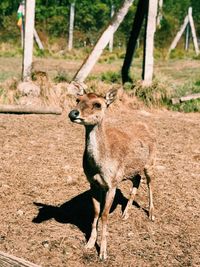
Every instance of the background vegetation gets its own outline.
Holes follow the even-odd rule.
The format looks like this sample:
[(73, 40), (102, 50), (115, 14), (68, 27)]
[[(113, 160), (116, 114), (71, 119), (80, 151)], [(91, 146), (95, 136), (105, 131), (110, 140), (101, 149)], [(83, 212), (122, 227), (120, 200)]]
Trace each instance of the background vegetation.
[[(92, 46), (95, 42), (97, 37), (110, 20), (110, 12), (112, 3), (117, 10), (123, 0), (82, 0), (80, 1), (76, 1), (75, 22), (75, 30), (74, 35), (75, 39), (74, 43), (75, 47), (81, 47), (85, 45)], [(74, 0), (36, 0), (36, 27), (43, 41), (44, 42), (51, 41), (57, 38), (64, 39), (60, 42), (64, 49), (65, 48), (68, 37), (69, 16), (70, 2)], [(193, 14), (198, 37), (200, 34), (200, 6), (198, 1), (194, 0), (164, 0), (163, 12), (163, 18), (161, 22), (161, 27), (157, 30), (156, 39), (156, 46), (161, 48), (168, 47), (173, 37), (182, 23), (189, 6), (193, 6)], [(4, 0), (0, 2), (0, 38), (1, 42), (16, 42), (17, 39), (20, 44), (20, 32), (16, 25), (17, 17), (17, 11), (20, 1)], [(137, 0), (136, 0), (115, 36), (115, 46), (124, 46), (129, 35), (137, 4)]]
[[(131, 74), (134, 80), (134, 84), (126, 84), (125, 89), (130, 90), (148, 105), (165, 105), (175, 110), (184, 111), (200, 111), (200, 100), (195, 100), (171, 106), (170, 97), (179, 97), (193, 93), (200, 93), (199, 58), (194, 55), (193, 47), (191, 44), (188, 52), (184, 51), (184, 36), (179, 44), (177, 49), (171, 53), (171, 61), (166, 61), (167, 51), (174, 37), (181, 25), (187, 13), (188, 7), (192, 6), (193, 10), (193, 16), (198, 37), (200, 34), (200, 8), (199, 1), (193, 0), (164, 0), (161, 24), (157, 29), (155, 39), (155, 76), (153, 85), (149, 88), (144, 90), (140, 85), (141, 69), (141, 57), (143, 50), (141, 41), (135, 54), (134, 64), (131, 69)], [(35, 45), (34, 54), (35, 57), (52, 58), (43, 63), (47, 66), (45, 70), (53, 82), (69, 82), (77, 69), (77, 64), (84, 59), (99, 36), (110, 20), (111, 5), (114, 4), (116, 11), (121, 4), (122, 0), (86, 0), (76, 1), (75, 18), (74, 43), (74, 49), (68, 53), (67, 48), (69, 20), (69, 12), (71, 0), (36, 0), (36, 11), (35, 16), (36, 28), (45, 47), (45, 51), (40, 51)], [(0, 70), (0, 99), (8, 99), (5, 89), (5, 85), (1, 85), (1, 83), (12, 77), (16, 77), (20, 81), (21, 69), (21, 57), (22, 53), (21, 46), (20, 30), (17, 26), (17, 11), (21, 0), (2, 0), (0, 3), (0, 55), (1, 59)], [(134, 4), (115, 35), (114, 42), (114, 52), (111, 53), (105, 50), (98, 63), (102, 65), (100, 73), (92, 73), (88, 78), (88, 82), (97, 81), (109, 84), (121, 84), (121, 68), (124, 56), (127, 41), (129, 36), (135, 13), (138, 0), (135, 0)], [(76, 70), (69, 69), (69, 62), (76, 61), (75, 65)], [(142, 42), (143, 35), (143, 30), (140, 36)], [(95, 82), (92, 88), (96, 88)], [(59, 59), (58, 63), (53, 61)], [(64, 68), (64, 62), (67, 62)], [(13, 59), (6, 59), (12, 57)]]

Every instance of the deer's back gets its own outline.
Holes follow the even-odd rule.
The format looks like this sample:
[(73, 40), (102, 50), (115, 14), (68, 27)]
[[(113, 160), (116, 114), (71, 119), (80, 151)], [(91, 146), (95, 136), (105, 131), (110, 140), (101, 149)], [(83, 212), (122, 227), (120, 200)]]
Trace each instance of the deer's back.
[(127, 129), (115, 128), (106, 127), (107, 145), (107, 151), (106, 156), (110, 158), (110, 159), (119, 163), (119, 168), (121, 168), (122, 172), (121, 178), (125, 178), (142, 172), (145, 166), (151, 164), (152, 158), (155, 148), (154, 144), (155, 142), (153, 131), (150, 131), (148, 127), (145, 124), (137, 123)]

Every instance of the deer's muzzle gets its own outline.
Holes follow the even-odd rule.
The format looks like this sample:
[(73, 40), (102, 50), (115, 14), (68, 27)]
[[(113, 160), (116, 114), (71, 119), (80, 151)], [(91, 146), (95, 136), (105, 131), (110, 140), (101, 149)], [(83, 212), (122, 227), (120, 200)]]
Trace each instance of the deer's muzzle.
[(72, 122), (77, 119), (78, 119), (79, 115), (79, 111), (77, 110), (72, 110), (68, 115), (70, 119)]

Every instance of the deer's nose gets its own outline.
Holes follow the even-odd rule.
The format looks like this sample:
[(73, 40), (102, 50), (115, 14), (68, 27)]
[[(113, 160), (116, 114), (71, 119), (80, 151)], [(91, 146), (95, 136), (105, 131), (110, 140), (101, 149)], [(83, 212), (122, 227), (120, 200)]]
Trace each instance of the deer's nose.
[(79, 111), (77, 110), (73, 110), (69, 113), (68, 117), (69, 115), (69, 117), (72, 121), (76, 119), (77, 119), (77, 118), (79, 115)]

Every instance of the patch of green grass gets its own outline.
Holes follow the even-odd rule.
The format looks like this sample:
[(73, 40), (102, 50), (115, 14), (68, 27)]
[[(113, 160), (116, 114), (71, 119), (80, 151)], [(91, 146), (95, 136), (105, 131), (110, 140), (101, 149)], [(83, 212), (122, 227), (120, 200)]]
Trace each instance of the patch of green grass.
[(0, 82), (4, 82), (5, 81), (11, 77), (15, 76), (15, 73), (10, 71), (11, 72), (0, 72)]
[(70, 82), (71, 80), (71, 78), (68, 73), (64, 70), (60, 70), (60, 72), (59, 70), (56, 76), (55, 76), (53, 80), (55, 80), (53, 81), (57, 83), (64, 82)]
[[(176, 86), (173, 97), (179, 98), (187, 95), (200, 93), (200, 81), (198, 78), (197, 80), (189, 81), (182, 85)], [(194, 99), (196, 100), (191, 100), (180, 103), (173, 105), (171, 105), (169, 104), (170, 109), (183, 112), (200, 112), (200, 99)]]
[(194, 85), (199, 87), (200, 89), (200, 80), (197, 80), (194, 84)]
[(22, 48), (19, 46), (15, 44), (11, 43), (6, 43), (0, 42), (0, 57), (5, 57), (9, 58), (10, 57), (14, 57), (21, 56), (23, 52)]
[(145, 103), (148, 107), (153, 107), (151, 106), (157, 107), (166, 106), (168, 103), (171, 96), (171, 90), (166, 83), (160, 81), (156, 79), (154, 79), (154, 80), (150, 86), (143, 86), (142, 82), (136, 82), (136, 83), (133, 87), (133, 94), (136, 96)]
[(163, 77), (160, 77), (153, 80), (152, 86), (143, 86), (142, 81), (136, 81), (135, 84), (131, 83), (125, 84), (124, 89), (130, 92), (141, 100), (149, 107), (161, 107), (163, 106), (169, 109), (174, 111), (187, 112), (200, 112), (200, 99), (191, 100), (176, 104), (172, 104), (171, 99), (174, 97), (179, 98), (186, 95), (200, 93), (200, 79), (191, 80), (184, 84), (173, 86)]
[(119, 72), (107, 71), (108, 72), (104, 72), (100, 77), (101, 81), (102, 81), (106, 83), (121, 83), (121, 74)]
[(1, 97), (4, 92), (3, 86), (2, 88), (0, 85), (0, 95)]
[(4, 51), (0, 51), (0, 57), (15, 57), (21, 55), (22, 55), (22, 53), (21, 49), (17, 50), (12, 50)]
[(192, 49), (191, 49), (187, 51), (183, 50), (185, 49), (175, 48), (177, 49), (172, 50), (170, 54), (170, 59), (190, 59), (188, 58), (192, 59), (191, 58), (197, 59), (196, 58), (198, 59), (198, 56), (195, 55), (195, 51)]
[(187, 113), (190, 112), (200, 112), (200, 99), (194, 99), (196, 100), (192, 100), (185, 102), (173, 105), (171, 105), (171, 109), (174, 111), (178, 111)]
[(104, 52), (104, 54), (100, 57), (99, 62), (100, 63), (105, 63), (110, 64), (116, 61), (117, 59), (118, 61), (118, 57), (117, 53), (112, 53)]
[(176, 97), (180, 97), (185, 96), (189, 94), (193, 94), (200, 93), (200, 80), (191, 80), (187, 82), (182, 85), (175, 86), (174, 89), (174, 95), (172, 96)]
[(41, 58), (46, 57), (50, 56), (50, 55), (49, 51), (45, 49), (43, 50), (42, 50), (38, 48), (34, 49), (33, 53), (35, 57), (43, 57)]

